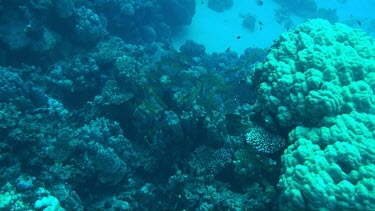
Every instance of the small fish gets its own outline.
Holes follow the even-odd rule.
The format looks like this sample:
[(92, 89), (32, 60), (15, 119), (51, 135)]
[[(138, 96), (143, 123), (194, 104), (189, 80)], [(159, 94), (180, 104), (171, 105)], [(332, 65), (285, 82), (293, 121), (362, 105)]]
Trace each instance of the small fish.
[(230, 47), (228, 47), (225, 51), (226, 53), (230, 51)]
[(362, 26), (362, 24), (360, 20), (357, 20), (357, 24), (360, 26)]
[(238, 39), (239, 39), (242, 37), (240, 36), (235, 37)]
[(258, 21), (259, 26), (260, 24), (259, 30), (262, 30), (263, 26), (263, 25), (262, 21)]

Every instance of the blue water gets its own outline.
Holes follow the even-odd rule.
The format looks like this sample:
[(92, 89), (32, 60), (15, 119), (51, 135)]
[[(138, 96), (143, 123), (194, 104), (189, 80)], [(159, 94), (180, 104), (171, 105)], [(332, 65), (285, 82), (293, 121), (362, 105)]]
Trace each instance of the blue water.
[[(174, 44), (177, 48), (187, 40), (191, 39), (206, 46), (207, 52), (221, 52), (226, 49), (225, 46), (231, 46), (231, 49), (241, 54), (248, 47), (268, 48), (279, 35), (303, 22), (308, 18), (327, 18), (333, 23), (338, 22), (347, 24), (352, 27), (363, 30), (373, 36), (375, 35), (374, 30), (374, 13), (375, 5), (370, 1), (362, 0), (358, 1), (350, 0), (341, 3), (335, 0), (319, 0), (315, 1), (316, 9), (304, 8), (306, 14), (309, 9), (312, 14), (306, 18), (297, 13), (294, 5), (304, 1), (298, 1), (289, 5), (286, 2), (286, 7), (287, 11), (282, 12), (287, 20), (279, 21), (278, 12), (282, 7), (274, 1), (265, 1), (262, 6), (257, 5), (256, 1), (234, 1), (233, 6), (219, 13), (207, 7), (207, 0), (200, 4), (197, 4), (196, 13), (192, 20), (192, 24), (188, 26), (184, 26), (183, 30), (173, 36)], [(246, 14), (251, 14), (257, 21), (261, 21), (264, 25), (261, 30), (258, 23), (255, 28), (253, 32), (242, 26), (243, 18), (240, 17)], [(238, 35), (242, 36), (240, 40), (235, 39)], [(361, 21), (361, 26), (358, 25), (357, 21)], [(327, 13), (322, 12), (328, 10)]]
[(253, 0), (249, 1), (231, 0), (66, 0), (56, 1), (44, 0), (0, 1), (0, 210), (22, 211), (27, 210), (293, 210), (375, 210), (375, 180), (374, 176), (375, 150), (375, 40), (375, 2), (362, 0)]

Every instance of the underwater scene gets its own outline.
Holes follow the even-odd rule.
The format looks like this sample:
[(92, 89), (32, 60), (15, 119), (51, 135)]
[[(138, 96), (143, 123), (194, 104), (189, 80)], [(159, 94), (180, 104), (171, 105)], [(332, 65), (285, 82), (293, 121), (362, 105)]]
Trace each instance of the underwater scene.
[(367, 0), (0, 0), (0, 211), (91, 211), (102, 210), (125, 211), (129, 210), (172, 211), (277, 211), (344, 210), (375, 211), (375, 1)]

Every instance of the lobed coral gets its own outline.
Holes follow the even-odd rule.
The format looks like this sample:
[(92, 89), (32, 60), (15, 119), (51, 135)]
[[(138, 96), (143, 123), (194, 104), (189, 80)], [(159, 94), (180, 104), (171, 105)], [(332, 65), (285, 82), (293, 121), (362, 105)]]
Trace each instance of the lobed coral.
[(300, 26), (296, 30), (283, 34), (276, 42), (267, 56), (266, 61), (256, 67), (252, 80), (259, 88), (254, 111), (259, 113), (265, 124), (272, 128), (279, 126), (286, 127), (300, 125), (317, 125), (326, 116), (335, 116), (353, 111), (366, 112), (374, 105), (373, 95), (375, 63), (373, 59), (373, 39), (367, 36), (363, 32), (354, 30), (342, 24), (331, 25), (327, 22), (322, 20), (314, 20)]
[(260, 115), (256, 116), (266, 125), (271, 128), (289, 128), (289, 147), (285, 150), (281, 160), (283, 167), (278, 186), (281, 192), (279, 205), (281, 210), (307, 209), (312, 210), (373, 210), (375, 201), (373, 176), (375, 157), (374, 145), (375, 139), (375, 109), (374, 82), (375, 64), (374, 60), (375, 50), (375, 40), (360, 31), (341, 24), (332, 25), (325, 20), (317, 19), (306, 22), (299, 26), (293, 31), (283, 34), (274, 44), (264, 62), (256, 67), (253, 79), (258, 89), (258, 96), (253, 110)]
[(375, 182), (373, 175), (375, 168), (374, 164), (375, 160), (375, 129), (375, 115), (365, 114), (366, 113), (351, 112), (353, 113), (340, 115), (336, 117), (327, 117), (325, 126), (312, 128), (298, 127), (290, 133), (290, 139), (293, 143), (284, 153), (282, 159), (284, 166), (284, 174), (280, 177), (279, 186), (283, 191), (281, 198), (284, 202), (287, 198), (289, 203), (283, 203), (284, 210), (291, 209), (321, 209), (323, 208), (331, 210), (335, 209), (374, 210), (375, 195), (374, 186)]

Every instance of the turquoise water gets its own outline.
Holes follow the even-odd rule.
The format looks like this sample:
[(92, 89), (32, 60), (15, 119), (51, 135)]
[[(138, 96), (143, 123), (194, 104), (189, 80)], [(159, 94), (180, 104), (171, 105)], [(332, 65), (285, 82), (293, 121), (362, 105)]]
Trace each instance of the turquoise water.
[(0, 210), (22, 211), (27, 210), (292, 210), (375, 210), (375, 39), (375, 18), (373, 14), (375, 2), (362, 0), (293, 1), (271, 0), (148, 0), (58, 0), (0, 1)]
[[(342, 2), (335, 0), (319, 0), (315, 1), (315, 7), (306, 8), (302, 13), (306, 13), (306, 17), (302, 14), (298, 14), (298, 4), (303, 4), (303, 1), (285, 1), (285, 7), (271, 0), (265, 1), (262, 6), (257, 5), (256, 1), (233, 1), (233, 6), (221, 12), (217, 12), (209, 8), (207, 0), (197, 4), (196, 13), (192, 20), (192, 24), (184, 27), (183, 31), (178, 33), (173, 36), (174, 44), (177, 48), (187, 40), (191, 39), (206, 46), (207, 52), (221, 52), (226, 49), (225, 46), (231, 46), (231, 49), (241, 54), (248, 47), (268, 48), (280, 34), (304, 22), (306, 18), (323, 18), (329, 19), (333, 23), (338, 22), (347, 24), (353, 28), (362, 29), (374, 37), (374, 22), (373, 24), (375, 4), (370, 1), (363, 0), (357, 1), (349, 1)], [(260, 31), (259, 23), (255, 26), (254, 30), (250, 30), (242, 26), (243, 16), (249, 14), (255, 17), (256, 21), (261, 21), (264, 25)], [(279, 11), (284, 9), (284, 20), (280, 22)], [(241, 35), (241, 40), (236, 39), (237, 35)], [(361, 26), (358, 25), (357, 21), (362, 22)]]

